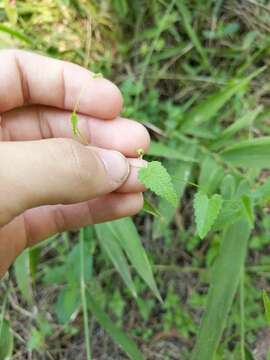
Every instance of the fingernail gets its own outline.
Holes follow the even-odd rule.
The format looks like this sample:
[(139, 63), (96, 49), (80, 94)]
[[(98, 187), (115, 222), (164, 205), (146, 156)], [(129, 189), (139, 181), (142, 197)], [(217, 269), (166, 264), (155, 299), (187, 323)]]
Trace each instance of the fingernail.
[(129, 171), (129, 164), (127, 160), (120, 152), (109, 150), (100, 149), (98, 152), (100, 158), (103, 162), (108, 175), (114, 182), (121, 183), (128, 177)]
[(129, 162), (132, 167), (137, 168), (142, 168), (147, 167), (148, 163), (148, 162), (142, 159), (139, 159), (135, 158), (133, 159), (129, 159)]

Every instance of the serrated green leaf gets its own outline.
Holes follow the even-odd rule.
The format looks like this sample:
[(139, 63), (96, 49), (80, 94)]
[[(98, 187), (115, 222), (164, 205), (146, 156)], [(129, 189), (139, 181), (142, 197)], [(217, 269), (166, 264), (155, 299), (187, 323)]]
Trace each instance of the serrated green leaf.
[(172, 182), (171, 178), (166, 169), (160, 162), (156, 161), (148, 162), (148, 166), (140, 169), (138, 177), (143, 184), (157, 195), (165, 199), (175, 207), (177, 206), (177, 195)]
[(206, 194), (200, 191), (195, 195), (194, 203), (195, 217), (197, 232), (201, 239), (205, 237), (210, 230), (214, 223), (217, 218), (221, 208), (223, 200), (221, 195), (216, 194), (209, 198)]
[(270, 325), (270, 300), (268, 295), (266, 291), (264, 290), (263, 289), (262, 295), (263, 301), (265, 312), (266, 318), (269, 325)]

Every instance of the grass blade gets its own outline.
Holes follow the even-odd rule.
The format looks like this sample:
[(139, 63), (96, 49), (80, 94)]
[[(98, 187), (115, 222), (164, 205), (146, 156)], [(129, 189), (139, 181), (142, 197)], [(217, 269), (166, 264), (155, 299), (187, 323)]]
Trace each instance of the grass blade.
[(135, 226), (131, 218), (125, 218), (113, 222), (107, 223), (111, 230), (115, 235), (118, 242), (125, 252), (131, 263), (135, 268), (137, 272), (153, 292), (158, 299), (162, 301), (154, 278), (151, 266), (146, 253), (142, 245), (139, 235)]
[(192, 17), (190, 12), (188, 8), (185, 4), (185, 0), (178, 0), (176, 3), (177, 6), (181, 15), (184, 27), (194, 46), (200, 55), (204, 64), (207, 68), (210, 68), (210, 66), (206, 52), (201, 43), (199, 39), (199, 38), (194, 30), (192, 23)]
[(242, 218), (227, 228), (224, 234), (221, 245), (219, 258), (218, 257), (212, 273), (212, 280), (210, 286), (206, 308), (199, 331), (194, 351), (192, 356), (192, 360), (213, 360), (223, 331), (228, 314), (230, 309), (239, 283), (246, 254), (248, 240), (250, 233), (250, 228), (248, 222)]
[(95, 227), (100, 244), (101, 247), (110, 259), (119, 273), (126, 285), (129, 289), (134, 297), (137, 297), (136, 289), (130, 274), (129, 268), (124, 254), (122, 250), (117, 241), (115, 234), (110, 227), (109, 223), (105, 223), (103, 224), (99, 224), (95, 226)]
[(10, 35), (27, 44), (28, 45), (35, 46), (35, 42), (29, 37), (22, 33), (3, 24), (0, 24), (0, 31), (4, 32)]
[(248, 85), (251, 80), (263, 71), (265, 70), (264, 66), (263, 68), (259, 69), (253, 73), (249, 76), (243, 79), (236, 79), (229, 82), (224, 88), (217, 92), (209, 96), (203, 101), (202, 101), (189, 112), (186, 115), (181, 127), (182, 131), (187, 133), (195, 128), (200, 124), (205, 123), (212, 119), (218, 112), (235, 94)]
[(241, 130), (247, 128), (251, 126), (257, 117), (262, 111), (263, 107), (261, 105), (251, 111), (249, 111), (240, 118), (234, 122), (224, 130), (221, 136), (224, 137), (228, 137), (232, 136)]
[(122, 347), (122, 348), (132, 360), (144, 360), (144, 358), (137, 346), (135, 342), (126, 335), (123, 331), (118, 328), (108, 316), (99, 306), (94, 300), (92, 295), (89, 293), (88, 300), (88, 305), (96, 319), (100, 324), (108, 333), (116, 343)]

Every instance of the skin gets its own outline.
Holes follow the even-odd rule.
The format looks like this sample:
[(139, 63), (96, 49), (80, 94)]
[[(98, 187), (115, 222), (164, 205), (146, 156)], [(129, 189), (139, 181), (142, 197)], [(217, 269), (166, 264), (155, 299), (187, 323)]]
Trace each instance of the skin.
[[(140, 210), (143, 204), (142, 192), (144, 188), (137, 178), (138, 170), (146, 165), (145, 161), (137, 159), (137, 149), (142, 148), (146, 151), (149, 145), (149, 136), (145, 128), (137, 122), (120, 117), (123, 101), (119, 89), (111, 82), (102, 78), (93, 78), (91, 72), (77, 65), (26, 52), (14, 50), (1, 50), (0, 55), (0, 214), (0, 277), (4, 275), (10, 265), (23, 250), (56, 233), (135, 214)], [(88, 140), (89, 145), (80, 144), (73, 136), (70, 121), (70, 115), (81, 92), (78, 110), (80, 130)]]

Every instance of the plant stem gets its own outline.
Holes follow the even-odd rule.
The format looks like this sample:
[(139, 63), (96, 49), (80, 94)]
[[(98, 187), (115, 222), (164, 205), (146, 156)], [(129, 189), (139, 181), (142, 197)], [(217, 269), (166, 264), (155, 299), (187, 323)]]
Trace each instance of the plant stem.
[(80, 231), (80, 235), (79, 239), (80, 243), (80, 281), (81, 299), (83, 311), (84, 331), (87, 360), (92, 360), (91, 349), (90, 341), (89, 322), (88, 311), (87, 307), (86, 294), (86, 289), (84, 271), (84, 241), (85, 229), (81, 229)]

